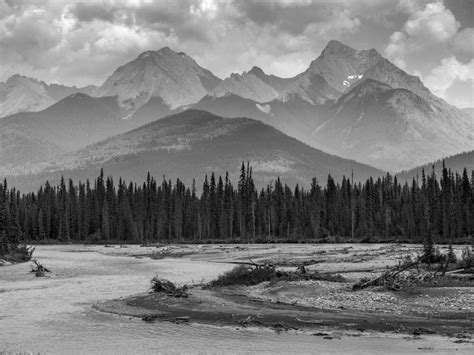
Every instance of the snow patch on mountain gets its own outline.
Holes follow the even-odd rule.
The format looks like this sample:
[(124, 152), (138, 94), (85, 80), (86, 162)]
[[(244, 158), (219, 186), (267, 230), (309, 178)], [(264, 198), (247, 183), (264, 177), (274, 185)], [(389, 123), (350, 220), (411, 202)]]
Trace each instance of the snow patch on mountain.
[(342, 85), (346, 87), (350, 87), (353, 83), (363, 78), (363, 74), (357, 74), (355, 75), (348, 75), (346, 79), (346, 80), (343, 81)]

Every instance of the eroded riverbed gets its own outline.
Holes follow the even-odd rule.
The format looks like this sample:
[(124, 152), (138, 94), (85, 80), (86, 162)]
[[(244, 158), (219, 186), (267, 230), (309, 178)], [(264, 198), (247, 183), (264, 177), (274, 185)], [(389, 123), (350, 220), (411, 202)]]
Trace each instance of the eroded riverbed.
[[(84, 246), (39, 246), (34, 256), (53, 271), (50, 277), (37, 278), (29, 272), (30, 264), (20, 264), (0, 268), (0, 352), (13, 353), (23, 352), (42, 353), (100, 353), (215, 352), (320, 353), (378, 353), (382, 352), (405, 353), (432, 351), (446, 353), (471, 351), (470, 344), (456, 344), (452, 339), (436, 336), (427, 336), (412, 338), (399, 334), (366, 333), (355, 336), (342, 333), (330, 340), (295, 331), (277, 333), (269, 329), (225, 327), (191, 324), (179, 324), (157, 322), (150, 324), (138, 319), (96, 311), (92, 306), (98, 302), (146, 292), (151, 278), (156, 274), (176, 282), (189, 284), (209, 280), (235, 265), (225, 263), (233, 253), (242, 258), (249, 256), (263, 258), (270, 253), (293, 253), (296, 258), (302, 246), (280, 245), (272, 246), (238, 247), (234, 249), (207, 247), (191, 247), (184, 257), (155, 260), (137, 255), (153, 253), (150, 248), (111, 248)], [(325, 246), (314, 246), (315, 250), (323, 250)]]

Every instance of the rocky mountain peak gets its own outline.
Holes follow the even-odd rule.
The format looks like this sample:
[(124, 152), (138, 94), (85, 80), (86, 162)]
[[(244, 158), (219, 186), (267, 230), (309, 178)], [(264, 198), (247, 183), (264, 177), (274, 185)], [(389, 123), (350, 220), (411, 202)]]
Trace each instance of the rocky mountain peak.
[(336, 40), (330, 40), (323, 50), (321, 54), (321, 55), (338, 54), (346, 52), (347, 53), (352, 53), (356, 51), (356, 49), (352, 48), (347, 45), (340, 42)]
[[(233, 73), (219, 84), (210, 94), (217, 97), (221, 97), (231, 93), (237, 95), (243, 98), (250, 99), (261, 103), (270, 101), (278, 97), (279, 92), (265, 81), (265, 75), (261, 69), (254, 67), (249, 72), (245, 72), (241, 75), (237, 73)], [(262, 74), (258, 75), (260, 70)]]
[(38, 80), (34, 78), (27, 77), (19, 74), (14, 74), (7, 79), (5, 83), (6, 86), (11, 86), (16, 85), (30, 83), (38, 84), (42, 83)]
[(260, 78), (265, 77), (266, 75), (263, 70), (259, 67), (255, 66), (253, 66), (249, 73), (254, 75)]
[(147, 51), (142, 53), (134, 60), (118, 68), (104, 83), (96, 92), (96, 96), (117, 96), (120, 104), (125, 109), (133, 111), (142, 106), (152, 98), (157, 97), (161, 98), (168, 106), (173, 108), (197, 102), (219, 83), (220, 79), (215, 76), (209, 71), (201, 67), (190, 57), (182, 52), (177, 53), (168, 47), (164, 47), (157, 51)]

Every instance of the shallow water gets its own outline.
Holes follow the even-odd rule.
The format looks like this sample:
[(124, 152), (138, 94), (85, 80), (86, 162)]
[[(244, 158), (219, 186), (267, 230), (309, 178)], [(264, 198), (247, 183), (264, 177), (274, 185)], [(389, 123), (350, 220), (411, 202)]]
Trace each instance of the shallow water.
[(436, 339), (408, 340), (393, 336), (344, 337), (333, 340), (326, 340), (306, 334), (286, 333), (278, 334), (271, 330), (241, 329), (195, 325), (180, 325), (159, 322), (150, 324), (137, 319), (99, 312), (91, 307), (98, 301), (123, 297), (147, 291), (150, 279), (156, 274), (179, 283), (191, 283), (210, 279), (231, 268), (231, 265), (186, 259), (171, 259), (155, 260), (125, 256), (114, 256), (98, 253), (93, 248), (80, 246), (39, 246), (35, 252), (35, 257), (53, 272), (50, 277), (38, 278), (29, 272), (29, 263), (0, 267), (0, 352), (15, 353), (21, 352), (44, 353), (107, 353), (120, 354), (170, 352), (257, 353), (312, 353), (332, 352), (368, 353), (383, 352), (411, 353), (422, 348), (452, 352), (457, 348), (452, 342)]

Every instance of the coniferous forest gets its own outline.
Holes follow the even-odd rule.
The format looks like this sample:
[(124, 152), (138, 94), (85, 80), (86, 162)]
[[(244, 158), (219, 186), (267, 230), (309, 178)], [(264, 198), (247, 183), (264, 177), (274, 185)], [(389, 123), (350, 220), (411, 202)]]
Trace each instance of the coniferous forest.
[(226, 176), (206, 176), (201, 186), (185, 186), (179, 179), (174, 183), (165, 179), (160, 183), (148, 174), (145, 182), (140, 185), (119, 180), (116, 185), (111, 177), (105, 179), (103, 171), (94, 181), (76, 183), (62, 179), (59, 186), (53, 187), (48, 182), (35, 193), (23, 194), (8, 186), (6, 180), (0, 186), (0, 241), (5, 254), (5, 246), (26, 242), (34, 243), (49, 242), (176, 242), (203, 243), (207, 242), (336, 241), (387, 241), (455, 243), (469, 241), (474, 231), (474, 172), (454, 173), (443, 167), (442, 176), (424, 173), (410, 183), (400, 184), (395, 177), (389, 175), (375, 180), (371, 178), (363, 183), (352, 183), (348, 177), (336, 182), (330, 175), (323, 185), (314, 178), (309, 189), (284, 185), (279, 179), (259, 191), (254, 185), (251, 166), (242, 164), (240, 178), (235, 184)]

